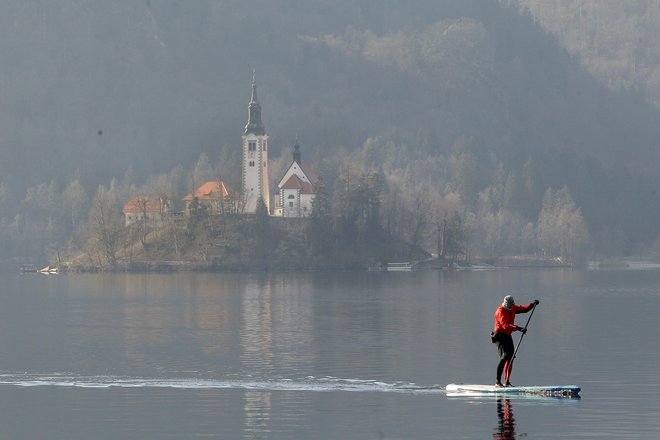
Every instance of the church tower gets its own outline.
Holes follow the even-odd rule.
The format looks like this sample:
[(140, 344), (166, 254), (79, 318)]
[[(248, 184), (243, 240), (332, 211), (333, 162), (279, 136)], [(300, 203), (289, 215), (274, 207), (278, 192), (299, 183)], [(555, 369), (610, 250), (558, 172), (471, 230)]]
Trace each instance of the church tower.
[(255, 213), (259, 199), (263, 200), (270, 214), (270, 200), (268, 158), (268, 138), (261, 119), (261, 107), (257, 99), (256, 75), (253, 71), (252, 92), (248, 110), (248, 119), (242, 139), (242, 190), (245, 213)]

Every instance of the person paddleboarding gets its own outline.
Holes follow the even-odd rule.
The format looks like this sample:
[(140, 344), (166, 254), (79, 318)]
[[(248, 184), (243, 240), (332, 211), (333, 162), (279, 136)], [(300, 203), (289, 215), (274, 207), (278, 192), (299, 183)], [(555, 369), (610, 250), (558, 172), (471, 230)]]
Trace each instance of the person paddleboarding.
[[(521, 331), (524, 335), (528, 329), (515, 325), (515, 315), (519, 313), (526, 313), (532, 310), (539, 304), (539, 300), (534, 301), (525, 306), (516, 305), (514, 299), (510, 294), (504, 297), (503, 303), (496, 310), (494, 316), (494, 330), (491, 334), (491, 338), (492, 342), (496, 343), (500, 357), (500, 361), (497, 367), (496, 387), (509, 387), (513, 386), (510, 381), (513, 360), (515, 352), (512, 334), (515, 331)], [(504, 386), (501, 380), (504, 373)]]

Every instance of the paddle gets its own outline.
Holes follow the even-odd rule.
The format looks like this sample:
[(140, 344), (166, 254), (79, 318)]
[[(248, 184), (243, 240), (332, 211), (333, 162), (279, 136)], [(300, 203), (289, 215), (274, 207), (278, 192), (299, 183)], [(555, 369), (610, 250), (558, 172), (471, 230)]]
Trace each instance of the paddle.
[(529, 323), (537, 305), (536, 303), (535, 303), (528, 318), (527, 322), (522, 333), (513, 355), (507, 366), (507, 382), (510, 377), (511, 374), (513, 361), (515, 360), (517, 353), (522, 341), (524, 336), (525, 336)]

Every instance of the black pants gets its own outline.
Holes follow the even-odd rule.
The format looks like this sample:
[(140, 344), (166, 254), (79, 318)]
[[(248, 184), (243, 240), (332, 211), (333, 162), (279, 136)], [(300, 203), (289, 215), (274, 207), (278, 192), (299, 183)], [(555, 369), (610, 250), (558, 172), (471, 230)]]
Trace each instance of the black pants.
[(497, 382), (499, 383), (501, 379), (506, 363), (512, 359), (514, 352), (514, 344), (512, 336), (506, 334), (500, 333), (496, 333), (495, 339), (500, 357), (500, 361), (497, 368)]

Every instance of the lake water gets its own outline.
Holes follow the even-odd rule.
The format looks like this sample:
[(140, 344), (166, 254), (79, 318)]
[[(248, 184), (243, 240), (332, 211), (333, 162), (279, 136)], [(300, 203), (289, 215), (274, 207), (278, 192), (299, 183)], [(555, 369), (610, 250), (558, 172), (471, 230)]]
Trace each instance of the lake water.
[[(535, 439), (616, 438), (657, 439), (660, 435), (660, 270), (588, 270), (538, 269), (478, 272), (223, 274), (202, 274), (0, 275), (0, 439), (177, 439), (204, 438), (241, 439), (440, 439), (531, 438)], [(527, 398), (459, 398), (447, 396), (439, 386), (454, 382), (494, 383), (498, 354), (489, 339), (493, 313), (503, 296), (511, 292), (519, 303), (540, 299), (519, 352), (511, 381), (518, 385), (582, 385), (581, 399)], [(529, 315), (518, 315), (517, 323), (523, 326)]]

